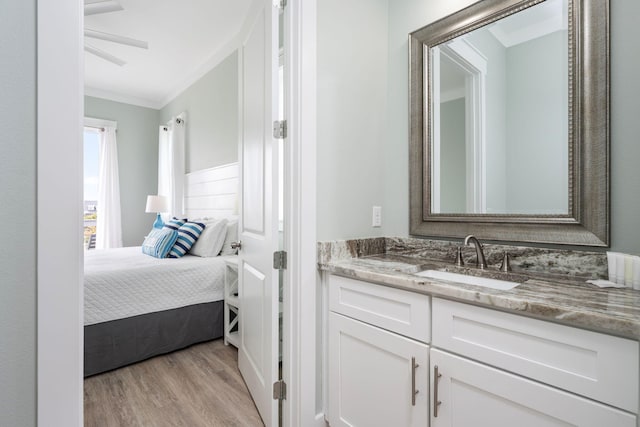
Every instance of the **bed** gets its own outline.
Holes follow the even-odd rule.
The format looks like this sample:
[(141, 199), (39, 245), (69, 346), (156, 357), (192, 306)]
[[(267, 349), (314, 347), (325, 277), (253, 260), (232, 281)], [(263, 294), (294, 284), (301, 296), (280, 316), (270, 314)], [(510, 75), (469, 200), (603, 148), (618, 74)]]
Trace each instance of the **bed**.
[[(227, 259), (236, 255), (205, 257), (189, 255), (176, 259), (167, 258), (159, 259), (143, 254), (139, 246), (114, 249), (88, 251), (85, 256), (84, 297), (85, 305), (84, 336), (84, 377), (90, 376), (183, 348), (193, 344), (223, 337), (224, 277)], [(186, 174), (185, 204), (187, 213), (192, 218), (205, 216), (234, 218), (237, 189), (237, 163)]]

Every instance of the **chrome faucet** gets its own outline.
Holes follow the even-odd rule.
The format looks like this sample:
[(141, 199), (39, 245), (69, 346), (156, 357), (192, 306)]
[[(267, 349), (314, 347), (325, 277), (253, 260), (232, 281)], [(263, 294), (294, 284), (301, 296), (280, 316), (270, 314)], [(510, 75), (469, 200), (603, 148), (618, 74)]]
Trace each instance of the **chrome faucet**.
[(467, 235), (464, 240), (464, 245), (466, 246), (470, 245), (470, 242), (474, 244), (475, 246), (477, 257), (476, 266), (480, 269), (484, 269), (488, 266), (483, 252), (482, 245), (476, 237), (472, 235)]

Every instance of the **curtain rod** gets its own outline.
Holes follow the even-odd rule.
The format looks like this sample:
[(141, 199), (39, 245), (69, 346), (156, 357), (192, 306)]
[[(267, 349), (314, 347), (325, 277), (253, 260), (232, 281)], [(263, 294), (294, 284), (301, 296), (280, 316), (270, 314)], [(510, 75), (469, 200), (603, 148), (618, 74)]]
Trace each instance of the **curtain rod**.
[(100, 131), (103, 132), (105, 131), (105, 128), (104, 127), (100, 127), (92, 126), (85, 125), (84, 127), (87, 128), (95, 129)]
[[(180, 118), (176, 118), (175, 120), (177, 124), (181, 124), (184, 123), (184, 120)], [(163, 130), (166, 131), (168, 131), (168, 127), (167, 126), (163, 126)]]

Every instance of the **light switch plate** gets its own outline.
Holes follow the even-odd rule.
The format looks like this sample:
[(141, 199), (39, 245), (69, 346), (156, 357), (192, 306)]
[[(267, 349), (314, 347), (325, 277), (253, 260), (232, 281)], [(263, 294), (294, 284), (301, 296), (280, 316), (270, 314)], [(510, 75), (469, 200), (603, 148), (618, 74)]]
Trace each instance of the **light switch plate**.
[(382, 221), (382, 219), (381, 206), (373, 206), (372, 213), (372, 226), (375, 227), (381, 227)]

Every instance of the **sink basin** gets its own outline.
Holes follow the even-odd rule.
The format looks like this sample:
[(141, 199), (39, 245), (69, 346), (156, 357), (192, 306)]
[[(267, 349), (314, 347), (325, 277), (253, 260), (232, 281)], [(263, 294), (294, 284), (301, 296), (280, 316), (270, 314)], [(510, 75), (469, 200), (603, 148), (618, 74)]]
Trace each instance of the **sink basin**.
[(484, 287), (499, 290), (509, 290), (514, 288), (520, 284), (520, 283), (495, 279), (489, 278), (472, 276), (468, 275), (449, 272), (436, 270), (426, 270), (415, 274), (418, 276), (455, 282)]

